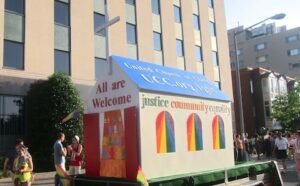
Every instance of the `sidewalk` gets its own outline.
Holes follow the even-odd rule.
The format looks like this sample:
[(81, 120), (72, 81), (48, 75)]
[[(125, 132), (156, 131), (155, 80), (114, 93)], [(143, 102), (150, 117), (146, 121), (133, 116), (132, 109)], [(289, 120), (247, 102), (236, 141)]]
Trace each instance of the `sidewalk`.
[[(36, 173), (35, 176), (35, 180), (32, 185), (47, 186), (53, 186), (54, 184), (54, 177), (55, 173), (54, 171), (52, 172)], [(0, 186), (13, 186), (12, 181), (10, 178), (3, 178), (5, 179), (0, 179)]]

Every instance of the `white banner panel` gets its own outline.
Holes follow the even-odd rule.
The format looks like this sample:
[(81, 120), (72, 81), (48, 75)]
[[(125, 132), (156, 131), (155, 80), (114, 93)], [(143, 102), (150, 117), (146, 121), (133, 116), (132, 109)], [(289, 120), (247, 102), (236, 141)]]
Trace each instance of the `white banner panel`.
[(197, 172), (223, 168), (229, 167), (234, 165), (231, 111), (230, 103), (217, 101), (158, 94), (140, 92), (139, 96), (140, 120), (140, 131), (141, 163), (142, 168), (147, 179), (162, 177), (167, 176), (172, 176), (180, 174)]

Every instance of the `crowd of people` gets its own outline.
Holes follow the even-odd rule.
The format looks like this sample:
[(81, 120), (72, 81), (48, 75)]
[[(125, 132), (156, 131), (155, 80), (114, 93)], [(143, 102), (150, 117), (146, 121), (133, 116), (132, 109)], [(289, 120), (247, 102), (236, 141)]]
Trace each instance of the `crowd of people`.
[(300, 130), (292, 133), (288, 132), (283, 133), (279, 131), (275, 132), (271, 132), (267, 129), (263, 136), (256, 134), (249, 138), (247, 134), (242, 136), (238, 134), (235, 135), (234, 140), (234, 149), (235, 161), (238, 162), (247, 161), (254, 157), (258, 159), (256, 160), (260, 160), (263, 158), (267, 160), (276, 159), (281, 165), (283, 169), (282, 173), (284, 174), (287, 168), (286, 163), (287, 159), (290, 160), (295, 161), (298, 174), (300, 180)]
[[(65, 148), (62, 143), (65, 139), (64, 133), (59, 133), (56, 141), (53, 146), (54, 154), (54, 161), (55, 167), (57, 174), (55, 178), (55, 185), (69, 185), (72, 176), (80, 174), (82, 162), (82, 146), (79, 142), (79, 138), (76, 134), (72, 139), (72, 143)], [(31, 185), (34, 177), (33, 170), (33, 162), (32, 157), (29, 152), (22, 139), (17, 139), (15, 144), (15, 148), (7, 153), (4, 161), (3, 170), (3, 176), (12, 178), (12, 181), (15, 186), (27, 186)], [(67, 172), (65, 164), (67, 156), (69, 159), (69, 171)]]

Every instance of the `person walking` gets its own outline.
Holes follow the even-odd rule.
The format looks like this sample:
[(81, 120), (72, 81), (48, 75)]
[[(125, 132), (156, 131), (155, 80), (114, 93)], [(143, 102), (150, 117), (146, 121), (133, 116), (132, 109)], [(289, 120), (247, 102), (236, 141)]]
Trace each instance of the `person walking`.
[(72, 139), (72, 144), (67, 147), (68, 155), (70, 156), (69, 167), (69, 174), (72, 175), (76, 175), (80, 174), (81, 167), (82, 161), (82, 146), (79, 142), (80, 139), (79, 138), (76, 134)]
[(237, 133), (235, 140), (235, 146), (237, 149), (237, 161), (239, 162), (243, 161), (244, 156), (243, 155), (244, 147), (243, 142), (240, 135), (238, 134)]
[(14, 164), (13, 169), (15, 173), (14, 178), (14, 185), (17, 186), (29, 186), (31, 183), (31, 174), (33, 170), (33, 165), (32, 158), (26, 155), (27, 148), (23, 145), (19, 147), (18, 151), (18, 155), (14, 161)]
[(65, 137), (64, 133), (59, 133), (56, 141), (54, 144), (54, 159), (55, 167), (57, 175), (55, 177), (55, 185), (68, 185), (70, 184), (68, 175), (66, 171), (65, 164), (65, 156), (67, 155), (67, 151), (65, 147), (63, 147), (62, 143), (65, 139)]
[(298, 172), (299, 183), (300, 181), (300, 131), (299, 129), (296, 133), (296, 137), (292, 142), (294, 149), (294, 160), (296, 164), (297, 174)]
[[(282, 164), (284, 170), (286, 170), (287, 169), (286, 162), (287, 155), (288, 141), (285, 137), (282, 137), (282, 133), (280, 132), (279, 131), (278, 136), (275, 141), (275, 147), (277, 151), (276, 152), (276, 157)], [(285, 173), (284, 171), (281, 173)]]

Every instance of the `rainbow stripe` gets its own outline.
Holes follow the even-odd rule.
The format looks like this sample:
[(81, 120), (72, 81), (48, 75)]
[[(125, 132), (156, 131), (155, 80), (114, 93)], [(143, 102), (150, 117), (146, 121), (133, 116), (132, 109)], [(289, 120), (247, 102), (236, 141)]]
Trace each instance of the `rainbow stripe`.
[(225, 138), (224, 123), (222, 118), (220, 118), (222, 117), (218, 115), (214, 117), (212, 124), (213, 142), (213, 149), (225, 149)]
[(190, 115), (187, 120), (187, 131), (188, 151), (194, 151), (203, 150), (202, 130), (202, 126), (201, 121), (198, 115), (194, 113)]
[(163, 111), (159, 113), (156, 119), (156, 137), (157, 149), (157, 153), (164, 153), (175, 152), (175, 143), (174, 124), (173, 119), (170, 113), (166, 111)]

